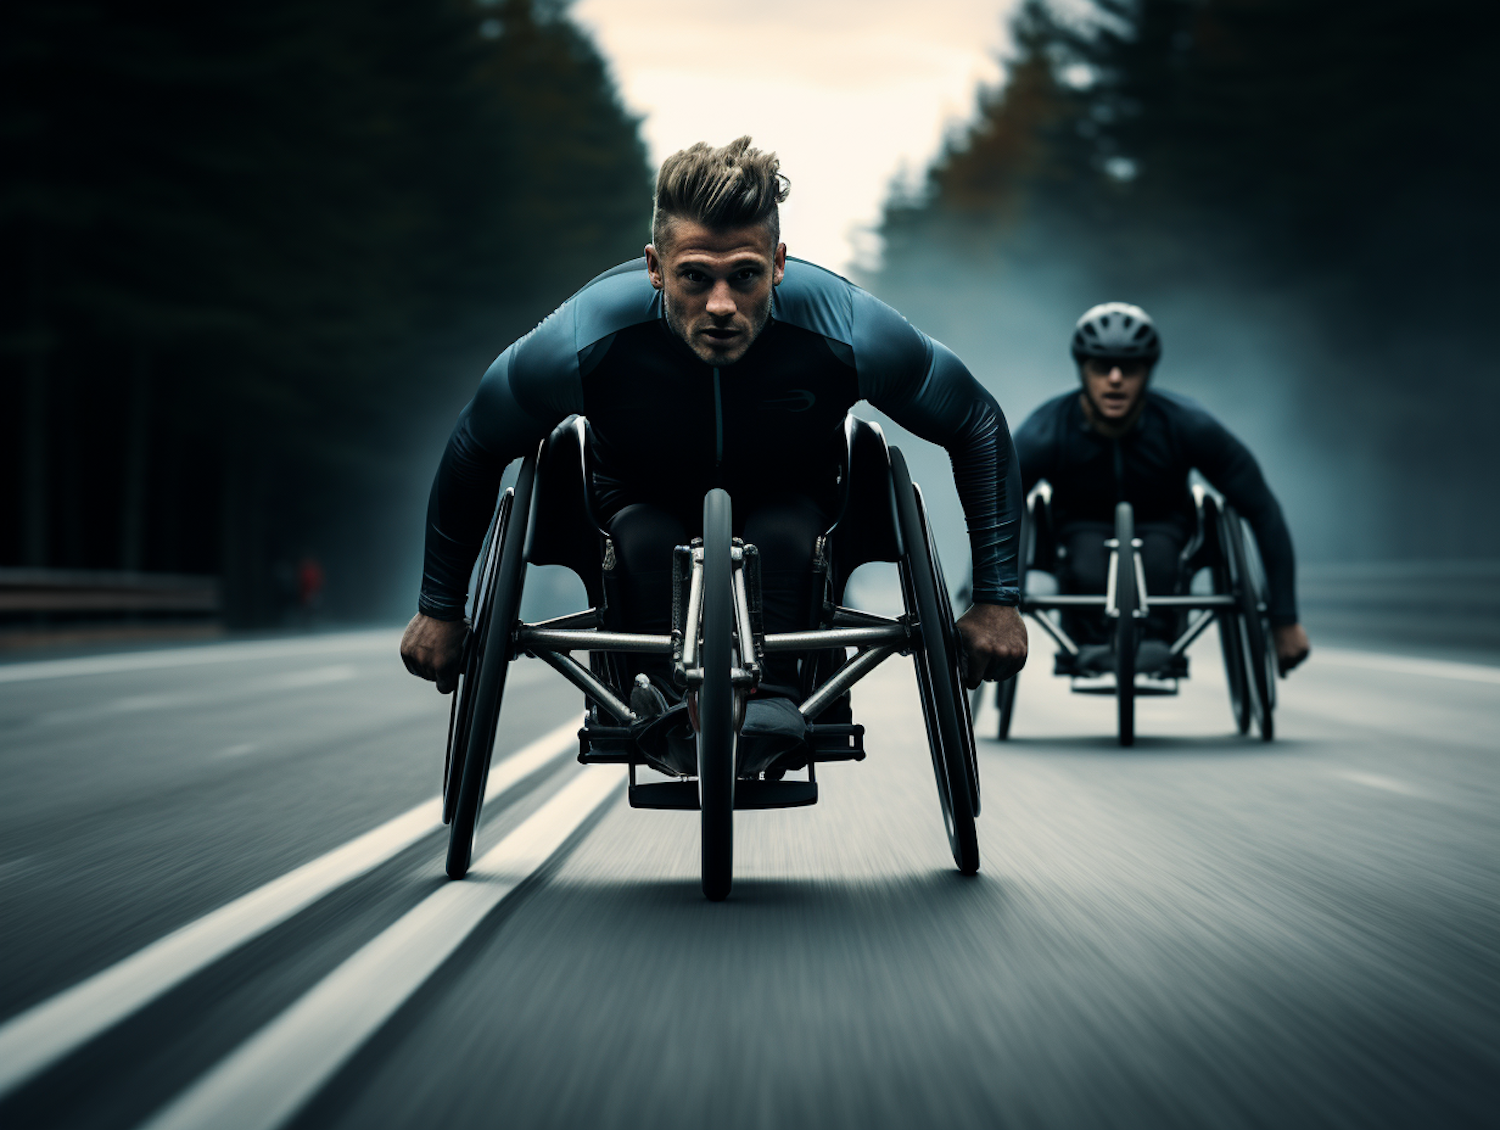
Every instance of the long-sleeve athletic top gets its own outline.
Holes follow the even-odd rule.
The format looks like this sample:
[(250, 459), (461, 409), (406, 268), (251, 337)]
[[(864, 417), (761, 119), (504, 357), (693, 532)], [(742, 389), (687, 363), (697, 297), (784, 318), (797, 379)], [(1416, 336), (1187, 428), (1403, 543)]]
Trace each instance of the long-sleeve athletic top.
[(1015, 557), (1022, 491), (1010, 435), (1000, 407), (953, 353), (855, 284), (806, 261), (789, 259), (766, 326), (738, 362), (718, 368), (702, 361), (666, 324), (661, 294), (652, 287), (641, 258), (599, 275), (493, 362), (459, 418), (439, 466), (429, 501), (421, 612), (443, 620), (462, 617), (470, 574), (495, 506), (502, 472), (513, 459), (536, 451), (539, 441), (570, 414), (584, 414), (590, 423), (595, 489), (611, 512), (628, 501), (650, 501), (690, 511), (713, 486), (759, 498), (775, 490), (812, 492), (836, 473), (846, 412), (865, 399), (912, 432), (947, 449), (970, 535), (976, 602), (1015, 605), (1019, 598)]
[(1279, 505), (1248, 448), (1204, 408), (1186, 397), (1148, 388), (1144, 408), (1132, 429), (1116, 441), (1090, 428), (1077, 391), (1070, 391), (1043, 404), (1022, 424), (1015, 437), (1024, 491), (1029, 492), (1038, 480), (1046, 479), (1052, 486), (1052, 506), (1059, 525), (1071, 521), (1113, 522), (1113, 510), (1119, 501), (1131, 502), (1137, 523), (1171, 521), (1190, 531), (1194, 509), (1188, 477), (1194, 468), (1251, 524), (1267, 573), (1271, 623), (1278, 626), (1296, 623), (1295, 564), (1291, 538)]

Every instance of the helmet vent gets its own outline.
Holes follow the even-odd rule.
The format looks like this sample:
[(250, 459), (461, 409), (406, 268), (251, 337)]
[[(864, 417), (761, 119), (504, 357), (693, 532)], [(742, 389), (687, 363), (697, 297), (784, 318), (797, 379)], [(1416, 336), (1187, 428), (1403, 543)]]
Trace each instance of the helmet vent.
[(1079, 363), (1087, 356), (1106, 359), (1141, 358), (1154, 365), (1161, 353), (1160, 338), (1149, 315), (1139, 307), (1119, 302), (1110, 302), (1091, 308), (1078, 321), (1072, 341), (1072, 354)]

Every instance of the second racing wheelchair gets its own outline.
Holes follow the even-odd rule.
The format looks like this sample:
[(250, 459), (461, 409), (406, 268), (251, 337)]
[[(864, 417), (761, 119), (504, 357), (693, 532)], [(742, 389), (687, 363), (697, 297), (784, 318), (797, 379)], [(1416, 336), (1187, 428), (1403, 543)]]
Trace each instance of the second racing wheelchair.
[[(1253, 723), (1263, 741), (1273, 740), (1276, 662), (1267, 610), (1266, 580), (1252, 532), (1234, 509), (1201, 483), (1192, 487), (1197, 530), (1180, 557), (1180, 583), (1172, 593), (1148, 593), (1131, 504), (1122, 501), (1116, 507), (1114, 537), (1105, 542), (1109, 557), (1105, 594), (1039, 593), (1030, 586), (1030, 574), (1056, 571), (1057, 548), (1051, 518), (1050, 485), (1042, 480), (1027, 497), (1020, 544), (1021, 609), (1058, 644), (1055, 674), (1071, 677), (1074, 692), (1113, 695), (1117, 701), (1118, 743), (1129, 747), (1135, 740), (1135, 704), (1137, 697), (1176, 694), (1187, 673), (1186, 649), (1213, 624), (1220, 640), (1233, 716), (1239, 733), (1248, 734)], [(998, 738), (1008, 739), (1015, 705), (1017, 679), (1013, 677), (997, 685)], [(1100, 618), (1108, 643), (1091, 645), (1076, 642), (1065, 625), (1082, 617)], [(1154, 610), (1177, 625), (1170, 641), (1142, 638), (1147, 618)], [(1209, 592), (1190, 592), (1195, 577), (1207, 576)]]
[[(960, 684), (957, 631), (922, 497), (898, 448), (888, 447), (877, 425), (847, 417), (837, 517), (814, 547), (814, 629), (768, 635), (761, 624), (757, 548), (734, 537), (730, 496), (716, 489), (705, 495), (702, 537), (675, 549), (672, 630), (660, 635), (605, 630), (605, 613), (614, 587), (615, 549), (591, 509), (588, 422), (579, 416), (563, 423), (522, 463), (513, 487), (503, 492), (480, 561), (465, 665), (452, 705), (444, 778), (444, 820), (451, 825), (446, 871), (455, 880), (468, 872), (503, 700), (508, 666), (525, 655), (549, 664), (583, 692), (587, 709), (580, 736), (580, 762), (627, 765), (631, 807), (688, 810), (700, 813), (702, 889), (710, 900), (722, 900), (732, 889), (734, 811), (811, 805), (818, 800), (817, 764), (864, 760), (864, 729), (851, 718), (850, 687), (896, 653), (913, 656), (940, 807), (955, 865), (965, 875), (978, 871), (979, 784), (968, 697)], [(673, 680), (695, 710), (696, 770), (658, 781), (637, 781), (637, 769), (651, 765), (640, 746), (653, 722), (632, 712), (625, 660), (634, 652), (670, 658)], [(742, 773), (739, 734), (748, 698), (758, 684), (764, 655), (788, 651), (801, 655), (802, 699), (797, 709), (806, 723), (802, 744), (764, 772)], [(590, 608), (530, 625), (517, 618), (529, 565), (565, 565), (582, 579)], [(897, 564), (906, 611), (894, 619), (843, 607), (843, 589), (855, 567), (875, 560)], [(805, 769), (805, 779), (782, 779)]]

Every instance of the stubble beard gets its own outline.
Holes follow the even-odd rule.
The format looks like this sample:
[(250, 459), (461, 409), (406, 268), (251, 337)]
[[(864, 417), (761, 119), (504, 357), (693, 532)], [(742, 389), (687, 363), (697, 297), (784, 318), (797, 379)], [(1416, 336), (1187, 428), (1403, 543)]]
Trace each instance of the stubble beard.
[(1080, 392), (1085, 406), (1085, 412), (1093, 429), (1100, 434), (1112, 439), (1120, 438), (1132, 429), (1143, 411), (1146, 398), (1144, 385), (1140, 390), (1136, 398), (1126, 413), (1118, 417), (1111, 417), (1105, 414), (1100, 404), (1096, 402), (1086, 383)]
[(768, 294), (763, 306), (751, 320), (748, 337), (739, 353), (729, 360), (715, 356), (712, 351), (703, 352), (694, 344), (689, 327), (684, 324), (674, 310), (668, 293), (663, 288), (662, 293), (664, 316), (671, 331), (704, 363), (712, 366), (721, 367), (733, 364), (741, 359), (758, 338), (770, 319), (773, 302), (774, 289)]

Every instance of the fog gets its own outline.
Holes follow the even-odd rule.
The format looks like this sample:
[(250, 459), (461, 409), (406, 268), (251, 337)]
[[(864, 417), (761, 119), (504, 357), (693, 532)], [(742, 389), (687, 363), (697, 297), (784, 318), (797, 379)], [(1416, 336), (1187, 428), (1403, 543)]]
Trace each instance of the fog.
[[(1132, 291), (1102, 284), (1063, 253), (1049, 266), (978, 271), (948, 256), (907, 254), (884, 264), (871, 287), (916, 324), (954, 350), (1000, 403), (1013, 432), (1040, 403), (1078, 387), (1078, 376), (1068, 348), (1074, 324), (1082, 311), (1099, 302), (1119, 300), (1143, 305), (1156, 321), (1164, 342), (1164, 356), (1153, 376), (1153, 386), (1197, 399), (1251, 448), (1286, 513), (1300, 557), (1308, 561), (1350, 561), (1378, 555), (1388, 544), (1370, 520), (1377, 508), (1367, 486), (1376, 476), (1339, 458), (1322, 445), (1303, 414), (1300, 390), (1317, 367), (1317, 335), (1285, 304), (1266, 298), (1142, 288)], [(857, 410), (880, 420), (892, 439), (903, 447), (934, 511), (944, 559), (954, 563), (967, 561), (962, 516), (944, 453), (865, 406)]]
[[(404, 618), (417, 592), (426, 496), (449, 429), (491, 359), (599, 270), (637, 254), (646, 232), (657, 135), (626, 104), (609, 58), (556, 5), (391, 6), (351, 38), (344, 12), (274, 0), (253, 10), (98, 9), (65, 26), (28, 0), (6, 10), (11, 41), (30, 45), (5, 75), (0, 106), (16, 140), (6, 177), (3, 374), (15, 409), (1, 418), (0, 569), (192, 577), (221, 587), (223, 625), (254, 629)], [(837, 141), (861, 149), (861, 210), (884, 190), (885, 214), (860, 245), (884, 250), (852, 276), (959, 354), (1018, 426), (1039, 403), (1077, 384), (1067, 342), (1076, 316), (1098, 301), (1130, 300), (1154, 314), (1166, 346), (1155, 384), (1194, 397), (1251, 447), (1284, 508), (1304, 567), (1500, 560), (1500, 446), (1489, 438), (1487, 400), (1497, 374), (1488, 335), (1499, 227), (1476, 144), (1493, 98), (1467, 8), (1415, 20), (1406, 4), (1336, 0), (1250, 19), (1240, 4), (1154, 0), (1112, 4), (1011, 5), (1003, 61), (1004, 86), (982, 89), (930, 166), (881, 189), (859, 139), (910, 124), (879, 101), (850, 96)], [(969, 555), (946, 454), (886, 423), (928, 494), (951, 583), (960, 584)], [(804, 130), (788, 148), (793, 200), (829, 202)], [(87, 616), (26, 613), (0, 627), (46, 630)], [(720, 112), (720, 141), (744, 130), (731, 103)], [(826, 257), (847, 231), (790, 251)], [(279, 74), (274, 96), (235, 76)], [(327, 577), (312, 597), (298, 576)]]

